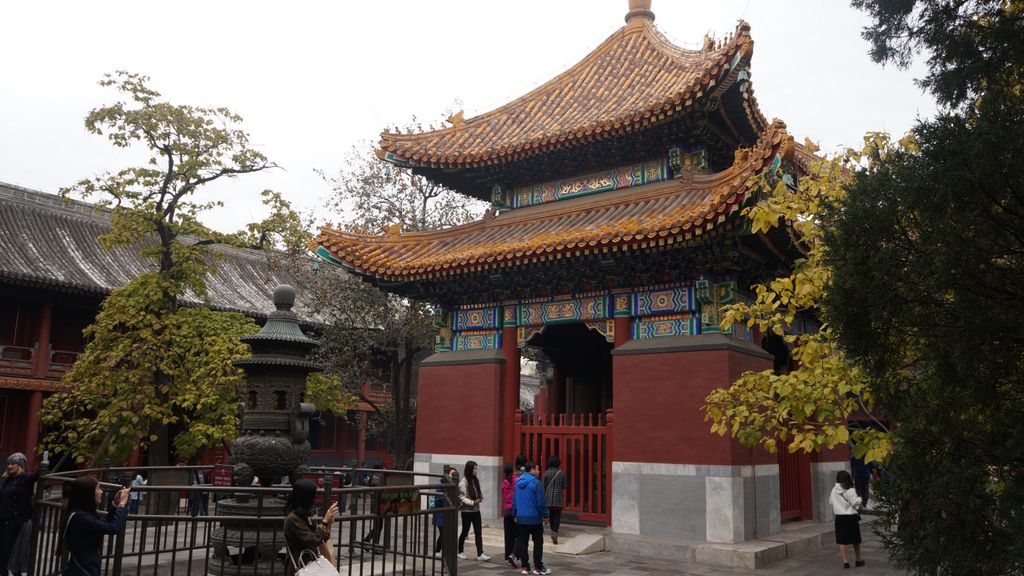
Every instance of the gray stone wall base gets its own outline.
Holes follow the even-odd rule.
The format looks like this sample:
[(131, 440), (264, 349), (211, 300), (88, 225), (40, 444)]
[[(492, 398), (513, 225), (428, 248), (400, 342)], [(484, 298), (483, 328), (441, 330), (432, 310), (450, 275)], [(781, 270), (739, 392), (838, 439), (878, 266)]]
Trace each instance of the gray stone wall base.
[(608, 550), (677, 561), (681, 563), (706, 565), (727, 568), (756, 569), (826, 546), (834, 545), (834, 528), (829, 524), (808, 521), (785, 525), (785, 529), (765, 538), (737, 543), (694, 542), (668, 538), (615, 533), (607, 534), (605, 543)]
[(812, 507), (814, 519), (821, 522), (832, 522), (834, 515), (830, 501), (830, 495), (835, 483), (836, 473), (841, 470), (849, 470), (849, 461), (835, 461), (831, 462), (811, 462)]
[[(501, 514), (501, 499), (500, 488), (503, 464), (501, 456), (463, 455), (416, 453), (414, 461), (414, 471), (423, 473), (436, 474), (442, 474), (446, 464), (457, 469), (460, 479), (464, 474), (465, 463), (471, 460), (477, 463), (477, 471), (484, 497), (481, 507), (482, 519), (498, 518)], [(416, 483), (420, 485), (434, 480), (428, 476), (416, 476)]]
[(741, 466), (687, 465), (647, 463), (613, 462), (612, 531), (619, 534), (646, 536), (698, 542), (702, 541), (736, 543), (777, 533), (780, 529), (779, 494), (779, 474), (778, 465)]

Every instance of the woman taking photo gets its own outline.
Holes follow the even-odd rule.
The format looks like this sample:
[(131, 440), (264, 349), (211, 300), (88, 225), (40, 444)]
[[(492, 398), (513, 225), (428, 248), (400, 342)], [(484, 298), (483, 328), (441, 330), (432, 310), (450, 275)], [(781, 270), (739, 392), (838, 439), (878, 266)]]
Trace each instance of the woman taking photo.
[(465, 541), (471, 525), (474, 530), (477, 557), (478, 561), (487, 561), (492, 558), (484, 553), (482, 539), (482, 521), (480, 507), (483, 498), (479, 480), (477, 476), (477, 465), (475, 461), (468, 461), (465, 466), (463, 478), (459, 481), (459, 493), (462, 528), (458, 544), (459, 550), (458, 555), (459, 559), (469, 559), (464, 552)]
[[(335, 563), (330, 545), (323, 545), (329, 541), (331, 533), (331, 525), (338, 510), (338, 503), (332, 503), (319, 523), (314, 521), (312, 511), (317, 488), (311, 480), (301, 479), (292, 484), (292, 492), (285, 506), (286, 517), (284, 524), (284, 533), (289, 561), (285, 562), (285, 573), (290, 576), (303, 566), (303, 551), (309, 551), (315, 556), (322, 554), (335, 567)], [(306, 558), (311, 558), (307, 553)]]
[(102, 491), (96, 478), (83, 475), (73, 480), (70, 486), (67, 508), (68, 517), (65, 525), (64, 542), (70, 554), (68, 563), (63, 573), (66, 576), (99, 576), (101, 568), (100, 554), (103, 536), (116, 534), (124, 530), (127, 516), (126, 504), (128, 500), (129, 488), (121, 488), (112, 499), (105, 519), (100, 519), (97, 513), (97, 506), (102, 496)]
[(854, 564), (858, 567), (864, 566), (865, 562), (861, 558), (861, 536), (859, 526), (860, 517), (857, 510), (861, 503), (861, 498), (857, 495), (850, 472), (842, 470), (837, 473), (836, 483), (830, 495), (830, 500), (835, 516), (835, 528), (836, 542), (839, 546), (840, 553), (844, 568), (849, 568), (847, 549), (849, 545), (853, 544), (856, 560)]

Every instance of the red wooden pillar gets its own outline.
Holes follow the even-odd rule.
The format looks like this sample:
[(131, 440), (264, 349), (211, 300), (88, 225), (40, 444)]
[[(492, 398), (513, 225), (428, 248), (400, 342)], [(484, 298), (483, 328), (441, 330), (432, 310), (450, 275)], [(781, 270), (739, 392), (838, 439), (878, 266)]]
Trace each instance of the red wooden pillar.
[(618, 348), (622, 345), (631, 340), (632, 336), (632, 317), (618, 317), (614, 319), (615, 324), (614, 343), (614, 348)]
[(26, 440), (24, 453), (27, 455), (29, 469), (35, 469), (37, 458), (36, 449), (38, 444), (39, 434), (39, 422), (38, 415), (41, 409), (43, 398), (42, 392), (37, 390), (31, 393), (29, 410), (28, 415), (28, 428), (26, 434)]
[(36, 352), (33, 358), (33, 376), (37, 378), (45, 378), (49, 372), (50, 366), (50, 355), (51, 351), (50, 342), (52, 319), (52, 301), (46, 300), (43, 304), (38, 331), (38, 339)]
[[(50, 339), (53, 313), (51, 300), (47, 299), (43, 304), (39, 322), (37, 347), (33, 359), (33, 377), (38, 378), (46, 378), (50, 368)], [(27, 428), (25, 440), (24, 452), (28, 459), (28, 468), (35, 468), (37, 460), (36, 450), (38, 443), (40, 425), (38, 415), (41, 409), (43, 398), (42, 392), (37, 390), (32, 392), (30, 397), (27, 418)]]
[(501, 439), (503, 462), (512, 462), (515, 457), (515, 444), (512, 431), (515, 412), (519, 409), (520, 387), (520, 351), (518, 347), (518, 329), (514, 326), (503, 326), (502, 331), (502, 354), (504, 361), (502, 384), (501, 425)]
[(131, 468), (137, 468), (141, 466), (142, 460), (142, 447), (136, 447), (129, 457), (127, 462), (127, 466)]

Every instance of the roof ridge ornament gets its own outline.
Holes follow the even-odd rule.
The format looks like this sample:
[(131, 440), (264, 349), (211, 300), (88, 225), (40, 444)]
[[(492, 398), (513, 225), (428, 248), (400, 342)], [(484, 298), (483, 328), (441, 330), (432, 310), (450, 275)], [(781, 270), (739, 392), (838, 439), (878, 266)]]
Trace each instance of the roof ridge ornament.
[(404, 225), (403, 221), (399, 220), (399, 221), (387, 226), (383, 228), (385, 236), (391, 237), (400, 236), (402, 233)]
[(628, 23), (637, 18), (644, 19), (652, 22), (655, 20), (655, 16), (651, 9), (651, 0), (629, 0), (629, 11), (625, 17), (625, 21)]
[(462, 127), (465, 123), (464, 114), (464, 110), (460, 109), (455, 113), (451, 115), (446, 120), (454, 126), (452, 127), (458, 128)]

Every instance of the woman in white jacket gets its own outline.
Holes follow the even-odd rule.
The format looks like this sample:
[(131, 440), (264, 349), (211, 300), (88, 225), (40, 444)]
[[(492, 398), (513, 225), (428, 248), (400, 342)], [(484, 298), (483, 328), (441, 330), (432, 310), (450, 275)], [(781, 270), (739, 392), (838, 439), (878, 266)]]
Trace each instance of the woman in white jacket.
[(484, 562), (489, 561), (492, 557), (484, 553), (482, 541), (482, 524), (480, 504), (483, 500), (481, 487), (477, 473), (477, 462), (470, 461), (465, 464), (464, 474), (458, 485), (459, 491), (460, 509), (462, 528), (458, 542), (458, 558), (463, 559), (469, 559), (463, 549), (471, 526), (474, 531), (477, 556), (478, 560)]
[(851, 475), (847, 470), (838, 471), (835, 485), (831, 493), (830, 499), (835, 517), (835, 532), (836, 542), (839, 546), (840, 553), (844, 568), (850, 568), (847, 553), (847, 546), (853, 544), (855, 557), (855, 566), (860, 567), (866, 564), (861, 558), (861, 533), (860, 535), (858, 508), (862, 501), (856, 493)]

